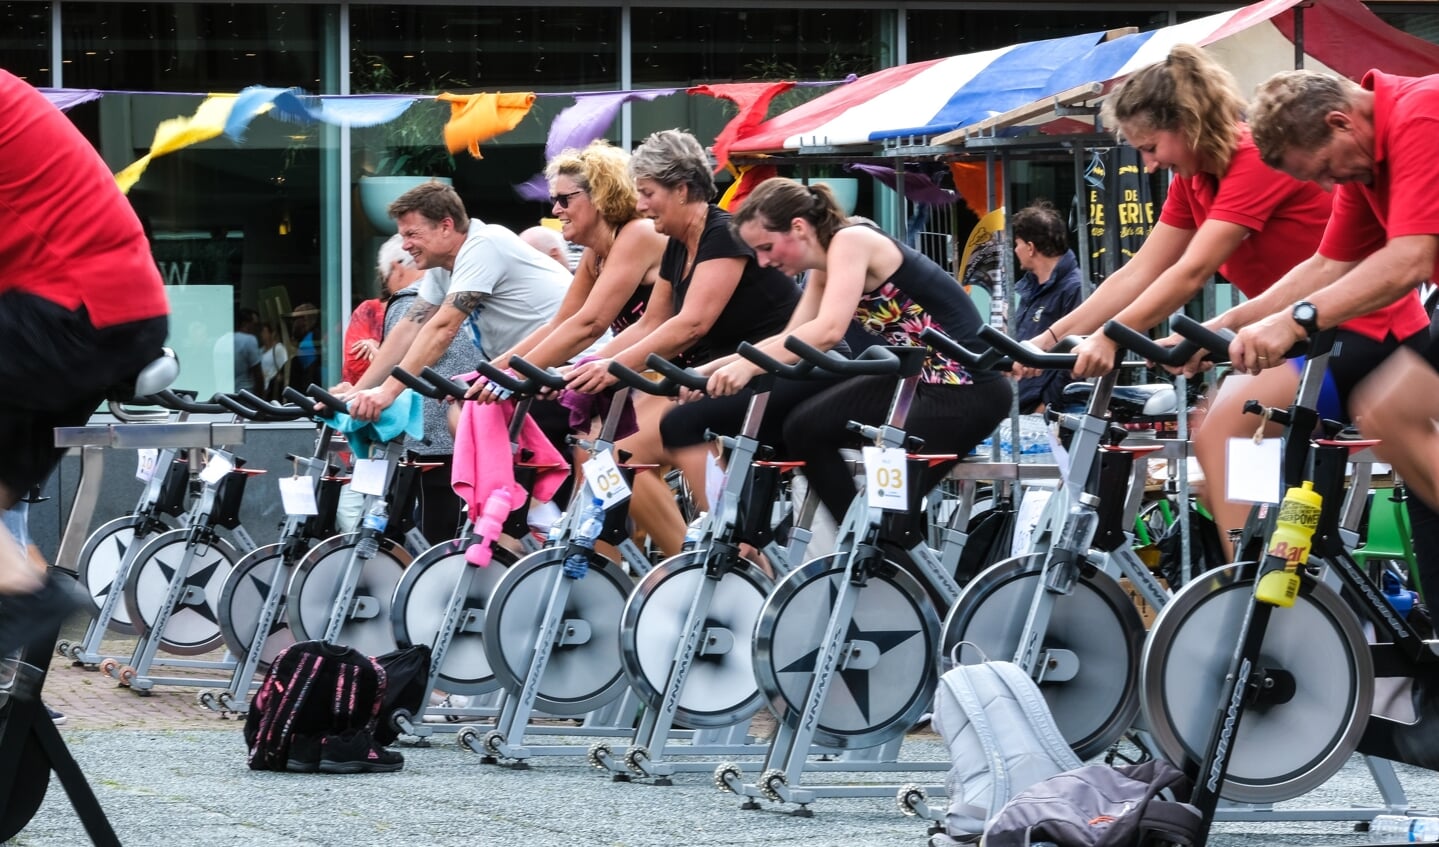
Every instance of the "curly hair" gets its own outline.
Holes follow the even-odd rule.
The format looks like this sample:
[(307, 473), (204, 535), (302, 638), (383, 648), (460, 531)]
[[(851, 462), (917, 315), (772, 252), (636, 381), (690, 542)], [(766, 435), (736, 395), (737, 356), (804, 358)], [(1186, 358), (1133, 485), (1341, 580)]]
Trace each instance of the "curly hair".
[(1039, 253), (1050, 258), (1061, 256), (1068, 250), (1067, 226), (1056, 208), (1048, 200), (1040, 199), (1016, 213), (1010, 225), (1014, 237), (1031, 243)]
[(451, 219), (457, 231), (464, 232), (468, 230), (469, 219), (464, 206), (457, 192), (449, 185), (432, 180), (408, 190), (391, 203), (387, 209), (388, 216), (396, 220), (411, 212), (417, 212), (430, 221), (438, 223), (447, 217)]
[(804, 185), (790, 179), (774, 177), (763, 181), (745, 199), (739, 210), (733, 213), (730, 226), (737, 232), (740, 226), (749, 222), (759, 223), (766, 231), (779, 232), (786, 230), (794, 219), (801, 218), (811, 223), (821, 246), (827, 249), (834, 234), (850, 222), (830, 188), (823, 184)]
[(630, 158), (630, 172), (635, 179), (650, 179), (669, 189), (686, 186), (688, 200), (709, 202), (717, 193), (709, 158), (703, 147), (694, 136), (687, 132), (672, 129), (655, 132), (636, 148)]
[(1193, 150), (1225, 172), (1239, 145), (1240, 125), (1244, 117), (1245, 103), (1232, 74), (1194, 45), (1180, 44), (1173, 48), (1166, 59), (1142, 69), (1129, 77), (1107, 101), (1104, 108), (1105, 124), (1116, 128), (1116, 135), (1122, 138), (1124, 126), (1140, 130), (1177, 132)]
[(636, 206), (636, 193), (633, 179), (630, 175), (629, 155), (600, 138), (581, 150), (566, 149), (548, 163), (545, 170), (545, 177), (551, 181), (562, 175), (571, 178), (581, 190), (585, 191), (602, 218), (616, 230), (639, 216)]
[(1320, 148), (1330, 140), (1334, 129), (1327, 124), (1326, 116), (1333, 111), (1349, 112), (1353, 107), (1355, 94), (1362, 91), (1362, 87), (1348, 79), (1310, 71), (1288, 71), (1274, 75), (1259, 86), (1250, 114), (1250, 127), (1262, 160), (1271, 167), (1278, 168), (1285, 154), (1291, 149), (1310, 151)]

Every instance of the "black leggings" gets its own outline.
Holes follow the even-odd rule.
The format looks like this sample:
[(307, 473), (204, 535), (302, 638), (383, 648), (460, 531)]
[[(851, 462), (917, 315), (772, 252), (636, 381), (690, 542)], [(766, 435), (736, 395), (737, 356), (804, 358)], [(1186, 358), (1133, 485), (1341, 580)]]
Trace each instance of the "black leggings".
[[(697, 401), (676, 406), (665, 413), (660, 422), (660, 432), (664, 448), (671, 449), (689, 447), (705, 443), (706, 429), (726, 436), (740, 433), (753, 391), (747, 388), (737, 394), (724, 397), (706, 397)], [(777, 379), (767, 399), (757, 438), (760, 443), (775, 450), (778, 456), (787, 458), (792, 455), (783, 439), (785, 419), (796, 406), (837, 383), (836, 378), (816, 378), (799, 380)]]
[[(845, 427), (852, 420), (871, 425), (883, 424), (895, 392), (894, 376), (865, 376), (848, 379), (799, 404), (783, 423), (784, 442), (790, 446), (789, 458), (805, 461), (804, 473), (823, 504), (837, 520), (842, 519), (858, 489), (838, 450), (859, 445), (859, 438)], [(994, 378), (972, 385), (919, 384), (904, 427), (909, 435), (923, 439), (925, 453), (953, 453), (962, 457), (992, 432), (1011, 410), (1012, 388), (1006, 379)], [(929, 468), (921, 480), (925, 492), (937, 485), (954, 466), (953, 461)]]

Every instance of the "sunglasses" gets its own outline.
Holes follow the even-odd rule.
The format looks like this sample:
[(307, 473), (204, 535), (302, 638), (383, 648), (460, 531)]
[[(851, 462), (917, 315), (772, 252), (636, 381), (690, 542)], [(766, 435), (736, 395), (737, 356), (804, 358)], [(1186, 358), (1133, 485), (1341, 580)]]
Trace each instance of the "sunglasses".
[(557, 205), (562, 209), (568, 209), (571, 199), (576, 196), (585, 193), (584, 189), (548, 197), (552, 206)]

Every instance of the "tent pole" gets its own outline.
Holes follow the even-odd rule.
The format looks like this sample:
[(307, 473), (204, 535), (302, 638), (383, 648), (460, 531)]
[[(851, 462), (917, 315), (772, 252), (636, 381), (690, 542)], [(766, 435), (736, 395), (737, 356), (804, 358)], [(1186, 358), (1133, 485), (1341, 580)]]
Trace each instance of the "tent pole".
[(1074, 157), (1074, 182), (1076, 194), (1076, 209), (1078, 257), (1083, 291), (1086, 297), (1092, 293), (1093, 283), (1091, 273), (1091, 256), (1089, 238), (1088, 204), (1089, 192), (1084, 176), (1087, 163), (1084, 157), (1087, 148), (1080, 144), (1075, 144), (1073, 149)]
[(1295, 26), (1294, 47), (1294, 70), (1304, 70), (1305, 60), (1304, 37), (1304, 3), (1294, 6), (1294, 22)]

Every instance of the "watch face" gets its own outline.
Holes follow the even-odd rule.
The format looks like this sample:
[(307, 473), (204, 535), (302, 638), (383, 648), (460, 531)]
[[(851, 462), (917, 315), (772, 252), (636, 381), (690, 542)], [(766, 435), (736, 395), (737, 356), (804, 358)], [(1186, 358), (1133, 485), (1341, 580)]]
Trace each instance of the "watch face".
[(1311, 304), (1307, 302), (1301, 302), (1292, 307), (1292, 317), (1302, 328), (1311, 333), (1317, 330), (1317, 309)]

